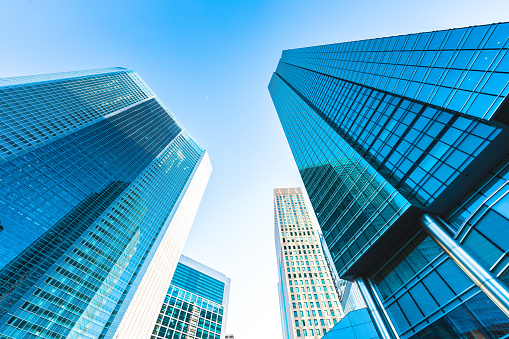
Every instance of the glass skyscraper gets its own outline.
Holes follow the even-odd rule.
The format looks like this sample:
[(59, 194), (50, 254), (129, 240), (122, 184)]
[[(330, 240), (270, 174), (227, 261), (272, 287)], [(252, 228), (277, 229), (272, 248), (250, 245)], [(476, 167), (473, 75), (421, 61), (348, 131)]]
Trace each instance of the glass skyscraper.
[[(320, 46), (284, 51), (268, 88), (340, 277), (357, 283), (380, 338), (427, 338), (470, 337), (499, 338), (509, 334), (509, 108), (507, 96), (509, 89), (509, 23), (494, 24)], [(340, 322), (336, 336), (341, 337), (343, 327)], [(331, 331), (327, 338), (336, 338)]]
[(195, 339), (199, 338), (206, 339), (223, 339), (226, 326), (230, 284), (230, 278), (194, 260), (182, 255), (177, 266), (152, 333), (151, 339)]
[(0, 338), (149, 338), (155, 321), (210, 174), (211, 168), (207, 153), (197, 144), (134, 71), (121, 68), (95, 70), (0, 79), (0, 297)]
[(337, 290), (343, 287), (344, 281), (335, 281), (334, 276), (320, 242), (320, 237), (314, 226), (303, 197), (301, 189), (297, 188), (282, 188), (274, 189), (274, 208), (275, 240), (279, 282), (278, 286), (283, 334), (283, 339), (290, 339), (301, 337), (320, 338), (342, 318), (340, 302), (341, 292)]

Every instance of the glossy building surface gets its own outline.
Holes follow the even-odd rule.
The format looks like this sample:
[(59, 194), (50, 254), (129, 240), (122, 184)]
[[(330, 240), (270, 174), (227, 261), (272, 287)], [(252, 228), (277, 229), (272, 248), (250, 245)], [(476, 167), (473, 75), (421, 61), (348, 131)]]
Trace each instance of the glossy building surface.
[[(0, 236), (0, 338), (131, 338), (149, 337), (170, 278), (175, 267), (211, 171), (207, 154), (189, 135), (135, 72), (121, 68), (0, 79), (0, 212), (2, 229)], [(152, 290), (149, 298), (146, 291), (149, 286)]]
[[(423, 338), (481, 335), (487, 338), (498, 338), (509, 333), (508, 309), (496, 301), (509, 297), (509, 194), (509, 127), (509, 106), (507, 96), (509, 92), (509, 23), (495, 24), (288, 50), (284, 52), (269, 85), (269, 90), (340, 278), (359, 281), (365, 278), (376, 309), (369, 310), (371, 317), (377, 312), (386, 318), (386, 330), (394, 337), (409, 338), (413, 336)], [(463, 256), (455, 257), (419, 218), (424, 212), (443, 221), (442, 235), (450, 237)], [(497, 281), (489, 292), (482, 281)], [(472, 275), (468, 267), (482, 267)]]
[(199, 338), (208, 339), (222, 339), (225, 332), (229, 297), (230, 279), (223, 274), (216, 271), (187, 257), (182, 254), (174, 274), (151, 337), (153, 339), (178, 339), (182, 338), (191, 339)]
[(280, 188), (274, 189), (275, 235), (279, 281), (278, 286), (284, 339), (302, 337), (320, 338), (338, 322), (342, 317), (339, 292), (334, 281), (334, 277), (329, 266), (317, 232), (314, 227), (300, 188)]

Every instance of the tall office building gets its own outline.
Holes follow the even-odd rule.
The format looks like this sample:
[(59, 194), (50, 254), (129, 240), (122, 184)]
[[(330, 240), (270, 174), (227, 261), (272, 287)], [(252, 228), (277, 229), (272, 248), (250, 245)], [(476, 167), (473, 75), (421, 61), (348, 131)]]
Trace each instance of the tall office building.
[[(495, 24), (303, 48), (285, 51), (269, 84), (269, 90), (340, 278), (356, 281), (381, 338), (422, 338), (478, 337), (499, 338), (509, 334), (509, 102), (507, 96), (509, 89), (509, 23)], [(336, 331), (339, 337), (353, 329), (341, 322)]]
[(193, 339), (197, 338), (210, 339), (222, 339), (225, 335), (230, 286), (231, 280), (225, 275), (187, 257), (182, 255), (177, 266), (152, 333), (151, 339)]
[(136, 73), (122, 68), (96, 70), (0, 79), (0, 214), (2, 229), (0, 236), (0, 338), (149, 338), (211, 171), (208, 155), (188, 134)]
[(320, 338), (341, 319), (340, 300), (333, 276), (320, 243), (320, 239), (308, 211), (300, 188), (279, 188), (274, 190), (274, 210), (275, 240), (279, 280), (278, 285), (283, 335), (284, 339), (292, 339), (298, 337), (305, 337)]

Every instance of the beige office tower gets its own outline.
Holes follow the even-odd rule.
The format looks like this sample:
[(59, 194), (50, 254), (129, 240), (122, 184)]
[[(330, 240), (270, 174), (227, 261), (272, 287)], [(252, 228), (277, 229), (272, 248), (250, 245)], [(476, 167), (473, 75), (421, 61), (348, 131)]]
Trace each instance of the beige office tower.
[(322, 247), (318, 233), (314, 226), (306, 205), (300, 188), (279, 188), (274, 190), (274, 210), (275, 236), (279, 281), (278, 285), (282, 323), (283, 337), (289, 339), (301, 337), (320, 338), (342, 318), (340, 299), (333, 276)]

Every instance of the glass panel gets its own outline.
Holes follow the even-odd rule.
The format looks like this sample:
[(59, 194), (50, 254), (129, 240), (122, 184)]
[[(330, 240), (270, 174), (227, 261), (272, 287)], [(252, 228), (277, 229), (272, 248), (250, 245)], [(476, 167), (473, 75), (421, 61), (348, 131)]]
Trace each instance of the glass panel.
[(433, 296), (437, 302), (441, 305), (443, 305), (451, 300), (455, 295), (451, 289), (447, 285), (442, 278), (442, 277), (435, 272), (432, 272), (426, 276), (423, 280), (424, 285), (432, 292)]
[(474, 284), (471, 279), (450, 259), (448, 259), (437, 268), (437, 272), (442, 276), (448, 285), (452, 288), (455, 293), (460, 293)]
[(395, 326), (399, 331), (397, 332), (401, 333), (407, 330), (410, 326), (398, 303), (393, 303), (393, 304), (388, 307), (387, 306), (387, 311), (391, 318), (393, 323)]
[[(474, 227), (505, 252), (505, 251), (509, 250), (509, 220), (508, 220), (496, 212), (489, 209), (486, 213)], [(509, 210), (504, 208), (509, 207), (509, 195), (507, 195), (495, 205), (497, 211), (502, 211), (507, 214), (509, 214)]]
[(424, 314), (424, 315), (428, 315), (437, 309), (438, 305), (427, 290), (422, 283), (418, 283), (410, 289), (410, 293), (420, 309)]

